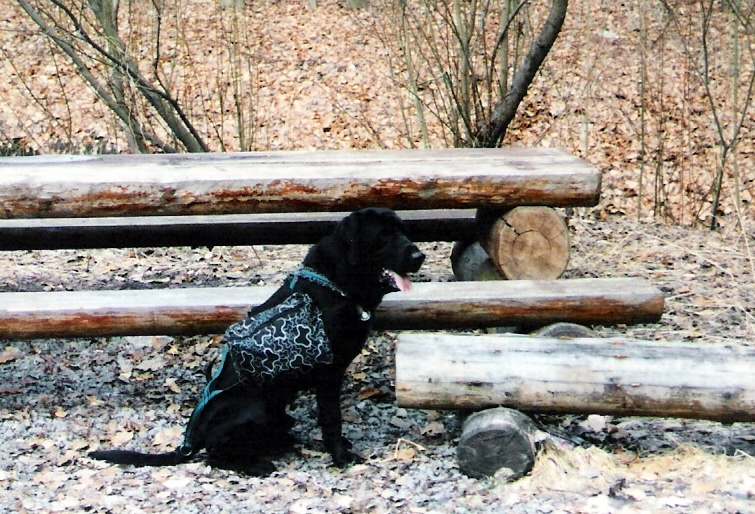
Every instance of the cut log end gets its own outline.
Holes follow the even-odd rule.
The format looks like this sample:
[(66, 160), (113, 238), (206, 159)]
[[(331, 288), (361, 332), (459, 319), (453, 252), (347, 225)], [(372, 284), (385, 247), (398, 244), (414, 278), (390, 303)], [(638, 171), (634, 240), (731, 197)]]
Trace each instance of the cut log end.
[(577, 338), (592, 338), (597, 337), (597, 334), (592, 330), (585, 326), (573, 323), (563, 322), (558, 322), (546, 326), (539, 329), (531, 334), (540, 337), (550, 337), (566, 339)]
[(518, 207), (509, 211), (494, 223), (486, 242), (486, 250), (492, 261), (506, 278), (515, 279), (549, 280), (559, 278), (565, 270), (568, 263), (569, 253), (569, 239), (567, 226), (563, 218), (554, 209), (547, 207)]
[(457, 450), (457, 457), (461, 471), (473, 478), (482, 478), (504, 473), (507, 480), (516, 480), (530, 472), (535, 462), (536, 450), (535, 442), (538, 431), (531, 420), (519, 411), (503, 408), (494, 408), (475, 413), (466, 420)]

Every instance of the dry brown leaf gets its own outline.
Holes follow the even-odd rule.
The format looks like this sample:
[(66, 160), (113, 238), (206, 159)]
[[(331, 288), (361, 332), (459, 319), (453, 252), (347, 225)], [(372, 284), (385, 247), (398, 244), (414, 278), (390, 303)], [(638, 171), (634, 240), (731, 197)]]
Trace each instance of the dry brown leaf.
[(165, 359), (162, 355), (158, 355), (154, 357), (143, 361), (138, 364), (135, 368), (143, 371), (156, 371), (162, 369), (167, 364)]
[(358, 394), (358, 400), (362, 400), (378, 396), (379, 396), (383, 393), (378, 389), (373, 387), (369, 387), (361, 390)]
[(56, 459), (56, 466), (63, 466), (72, 463), (78, 455), (78, 451), (72, 449), (68, 449), (61, 455)]
[(118, 377), (118, 379), (124, 382), (128, 382), (132, 375), (133, 367), (133, 363), (128, 359), (119, 355), (117, 358), (117, 360), (120, 370)]
[(14, 360), (23, 357), (23, 352), (19, 348), (11, 346), (7, 346), (0, 355), (0, 365)]
[(174, 377), (168, 377), (165, 381), (165, 387), (172, 391), (172, 392), (177, 394), (181, 392), (181, 388), (179, 387), (177, 383), (177, 379)]
[(116, 446), (122, 446), (126, 444), (132, 440), (134, 436), (133, 432), (125, 430), (118, 432), (109, 439), (111, 443)]
[(177, 446), (180, 441), (183, 430), (181, 426), (175, 426), (160, 431), (153, 437), (152, 446), (173, 448)]
[(445, 432), (445, 428), (442, 422), (435, 421), (427, 424), (420, 430), (420, 433), (425, 436), (432, 437), (443, 435)]
[(412, 461), (416, 457), (417, 451), (412, 447), (407, 447), (398, 449), (394, 453), (394, 459), (400, 461), (405, 461), (403, 462)]

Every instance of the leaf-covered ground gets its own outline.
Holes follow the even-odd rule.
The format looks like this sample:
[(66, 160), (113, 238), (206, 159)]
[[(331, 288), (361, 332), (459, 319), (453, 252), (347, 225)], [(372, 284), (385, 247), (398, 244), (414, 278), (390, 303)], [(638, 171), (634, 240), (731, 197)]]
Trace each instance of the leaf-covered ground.
[[(472, 480), (459, 473), (454, 454), (461, 428), (457, 413), (398, 409), (393, 391), (395, 333), (380, 333), (372, 337), (352, 368), (345, 386), (344, 405), (347, 433), (368, 462), (342, 471), (331, 467), (314, 422), (314, 400), (307, 395), (292, 407), (299, 442), (296, 451), (276, 461), (280, 473), (263, 480), (209, 468), (200, 462), (164, 469), (125, 469), (89, 460), (85, 453), (98, 446), (166, 450), (180, 443), (183, 426), (203, 384), (205, 365), (219, 354), (219, 337), (132, 337), (90, 340), (5, 342), (0, 353), (0, 434), (4, 448), (0, 466), (5, 505), (12, 512), (88, 511), (101, 512), (223, 512), (242, 509), (252, 512), (444, 512), (675, 512), (752, 512), (755, 501), (755, 426), (750, 423), (724, 424), (693, 420), (591, 416), (537, 416), (538, 423), (554, 437), (541, 452), (532, 474), (510, 485), (502, 479)], [(568, 277), (640, 276), (648, 279), (666, 293), (666, 310), (661, 323), (634, 327), (593, 327), (602, 335), (624, 334), (641, 339), (749, 344), (755, 336), (755, 293), (749, 262), (740, 240), (713, 233), (639, 223), (623, 217), (604, 221), (571, 218), (573, 250)], [(274, 284), (296, 267), (305, 247), (282, 247), (13, 252), (2, 254), (0, 273), (4, 290), (38, 290)], [(423, 244), (430, 258), (416, 280), (451, 280), (448, 244)]]
[[(123, 469), (88, 460), (84, 454), (99, 445), (158, 450), (175, 447), (203, 382), (205, 365), (219, 353), (218, 337), (133, 337), (89, 340), (4, 342), (0, 345), (0, 508), (10, 512), (92, 511), (97, 512), (427, 512), (598, 513), (631, 512), (755, 512), (755, 428), (752, 423), (723, 424), (691, 420), (560, 416), (537, 419), (555, 437), (543, 450), (531, 475), (511, 485), (498, 478), (478, 481), (460, 475), (454, 458), (461, 425), (456, 413), (398, 409), (393, 391), (395, 333), (375, 334), (353, 366), (345, 387), (344, 408), (348, 434), (368, 462), (342, 471), (330, 467), (313, 422), (314, 401), (307, 396), (293, 407), (301, 446), (276, 462), (281, 472), (263, 480), (211, 469), (199, 462), (166, 469)], [(755, 282), (749, 218), (742, 233), (731, 220), (722, 234), (634, 221), (638, 192), (644, 193), (643, 218), (651, 212), (653, 181), (639, 182), (637, 5), (585, 1), (571, 4), (566, 26), (513, 125), (508, 144), (563, 146), (603, 171), (603, 201), (592, 211), (577, 210), (570, 222), (573, 250), (567, 277), (645, 277), (666, 294), (666, 310), (659, 324), (634, 327), (593, 327), (602, 335), (625, 334), (639, 339), (751, 344), (755, 337)], [(291, 1), (249, 4), (243, 26), (255, 68), (247, 83), (259, 116), (254, 146), (260, 150), (407, 147), (395, 76), (385, 65), (386, 50), (373, 11), (355, 12), (323, 0), (315, 10)], [(304, 247), (186, 248), (0, 253), (0, 290), (112, 289), (277, 284), (302, 259)], [(122, 151), (126, 145), (113, 120), (61, 60), (51, 60), (48, 43), (28, 31), (13, 2), (0, 22), (4, 80), (0, 82), (0, 134), (5, 138), (20, 137), (40, 151), (85, 150), (89, 146)], [(668, 185), (658, 206), (685, 224), (707, 215), (690, 200), (706, 195), (715, 170), (716, 148), (699, 85), (690, 82), (679, 54), (680, 40), (667, 36), (660, 12), (654, 12), (650, 42), (648, 155), (660, 155), (661, 182)], [(236, 150), (236, 129), (228, 107), (228, 77), (223, 75), (218, 10), (212, 0), (198, 0), (181, 13), (196, 72), (173, 77), (189, 86), (185, 94), (196, 101), (200, 129), (223, 136), (212, 142), (214, 149)], [(749, 209), (753, 184), (751, 116), (738, 151), (744, 206)], [(448, 244), (424, 245), (430, 258), (419, 280), (451, 280)], [(442, 147), (442, 130), (431, 123), (432, 143)], [(719, 81), (715, 95), (727, 97), (725, 81)]]

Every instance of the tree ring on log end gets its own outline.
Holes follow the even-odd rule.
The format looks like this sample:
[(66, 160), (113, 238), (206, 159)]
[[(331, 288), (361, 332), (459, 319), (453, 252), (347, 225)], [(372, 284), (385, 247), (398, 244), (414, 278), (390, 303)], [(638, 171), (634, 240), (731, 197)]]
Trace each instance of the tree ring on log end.
[(457, 457), (460, 470), (469, 476), (475, 478), (489, 477), (504, 469), (507, 470), (507, 480), (515, 480), (529, 473), (534, 465), (536, 453), (535, 439), (538, 432), (532, 421), (525, 415), (515, 410), (499, 407), (478, 412), (470, 416), (465, 422), (457, 450)]
[(566, 268), (569, 256), (569, 240), (568, 229), (562, 216), (551, 207), (518, 207), (509, 211), (493, 224), (486, 245), (486, 249), (492, 261), (505, 277), (511, 279), (551, 280), (560, 277)]

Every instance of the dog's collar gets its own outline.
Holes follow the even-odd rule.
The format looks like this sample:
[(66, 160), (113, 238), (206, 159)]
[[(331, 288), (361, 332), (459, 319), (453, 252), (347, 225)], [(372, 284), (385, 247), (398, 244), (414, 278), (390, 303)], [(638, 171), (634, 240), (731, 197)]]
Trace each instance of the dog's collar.
[[(298, 279), (302, 278), (321, 286), (329, 289), (339, 294), (346, 299), (350, 296), (347, 293), (337, 286), (334, 282), (323, 275), (308, 267), (303, 267), (291, 274), (291, 280), (289, 287), (293, 290)], [(356, 305), (361, 321), (369, 321), (372, 316), (370, 312), (363, 309), (360, 305)]]

